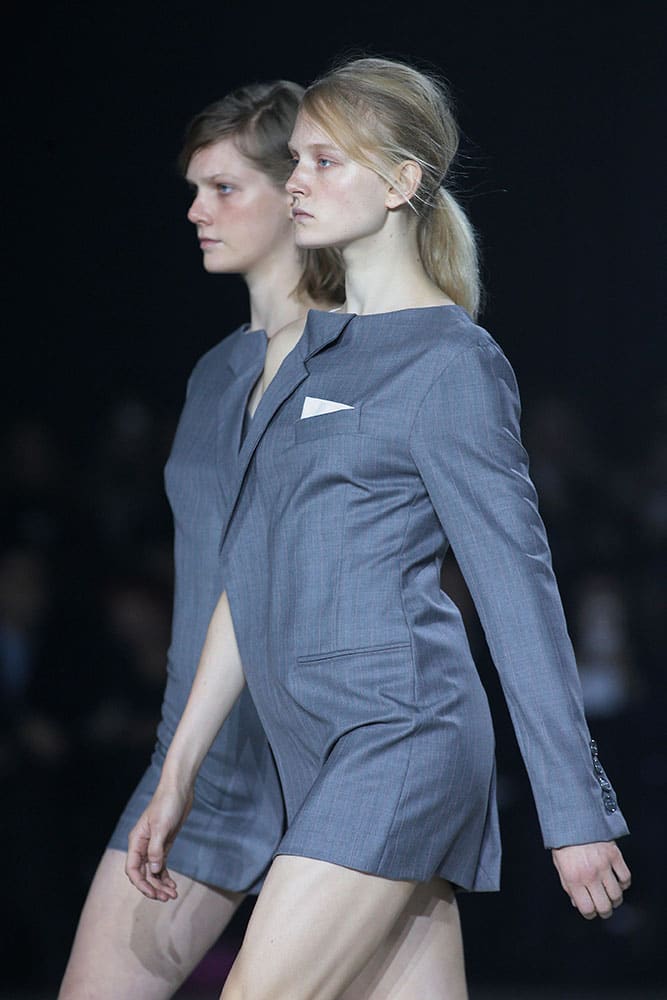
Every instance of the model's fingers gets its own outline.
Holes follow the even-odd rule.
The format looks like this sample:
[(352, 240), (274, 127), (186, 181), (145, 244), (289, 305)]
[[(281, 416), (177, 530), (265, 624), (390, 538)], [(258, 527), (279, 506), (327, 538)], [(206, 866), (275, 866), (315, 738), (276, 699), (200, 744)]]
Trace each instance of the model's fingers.
[(611, 870), (602, 876), (602, 885), (614, 909), (621, 905), (623, 901), (623, 890), (614, 872)]
[(128, 848), (128, 859), (126, 865), (126, 874), (134, 886), (148, 898), (164, 902), (177, 897), (176, 884), (166, 870), (156, 874), (150, 872), (146, 863), (130, 857), (130, 851)]
[(631, 886), (631, 873), (619, 849), (616, 857), (612, 860), (612, 868), (617, 879), (623, 891), (625, 891)]
[(630, 872), (616, 843), (612, 841), (570, 846), (552, 850), (552, 855), (563, 887), (578, 910), (588, 920), (598, 915), (606, 920), (622, 902), (624, 890), (630, 887), (631, 879)]
[(613, 915), (613, 903), (602, 881), (597, 881), (588, 887), (588, 892), (595, 908), (595, 913), (603, 919), (607, 919)]
[(177, 886), (175, 881), (170, 875), (166, 867), (159, 875), (160, 882), (163, 888), (176, 890)]
[(152, 829), (151, 836), (147, 849), (147, 857), (146, 880), (151, 886), (155, 893), (155, 898), (165, 901), (176, 897), (176, 885), (164, 866), (166, 857), (164, 832), (159, 827)]
[(631, 874), (616, 843), (611, 843), (606, 846), (608, 852), (606, 862), (600, 873), (600, 881), (602, 890), (606, 895), (612, 908), (606, 908), (600, 909), (600, 901), (593, 892), (592, 895), (598, 909), (599, 914), (605, 919), (612, 915), (613, 910), (619, 907), (623, 901), (623, 891), (629, 887), (631, 882)]
[(145, 875), (146, 879), (155, 890), (160, 899), (165, 893), (168, 894), (168, 898), (175, 898), (176, 894), (176, 883), (171, 877), (167, 869), (163, 868), (157, 872), (150, 871), (150, 866), (148, 866)]
[(588, 920), (592, 920), (597, 916), (597, 912), (595, 904), (590, 894), (585, 886), (578, 885), (571, 888), (569, 895), (573, 904), (584, 918)]
[(177, 897), (176, 885), (165, 868), (162, 872), (156, 873), (147, 872), (145, 881), (151, 888), (154, 894), (151, 898), (164, 902)]
[(142, 894), (151, 899), (157, 898), (157, 892), (147, 879), (144, 873), (144, 867), (139, 863), (130, 860), (129, 850), (128, 852), (128, 862), (126, 866), (126, 873), (130, 881)]
[(129, 835), (125, 869), (127, 875), (132, 884), (144, 894), (150, 898), (155, 898), (155, 891), (146, 879), (147, 848), (149, 841), (149, 833), (147, 825), (142, 818)]
[(150, 841), (147, 854), (148, 864), (148, 869), (151, 874), (158, 874), (162, 871), (164, 859), (164, 851), (162, 845), (162, 841), (153, 834)]

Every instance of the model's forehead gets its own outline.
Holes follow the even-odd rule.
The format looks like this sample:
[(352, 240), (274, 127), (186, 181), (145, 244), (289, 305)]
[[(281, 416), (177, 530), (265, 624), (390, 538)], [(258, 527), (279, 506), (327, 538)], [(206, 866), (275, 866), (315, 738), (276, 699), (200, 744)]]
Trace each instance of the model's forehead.
[(331, 135), (327, 132), (316, 122), (312, 118), (301, 111), (297, 117), (290, 141), (292, 145), (297, 144), (301, 146), (313, 146), (318, 145), (339, 147), (339, 145)]
[(186, 176), (189, 180), (198, 178), (215, 176), (219, 174), (232, 174), (239, 177), (246, 176), (251, 172), (258, 173), (257, 169), (252, 163), (239, 149), (234, 136), (227, 136), (200, 149), (194, 153), (188, 165)]

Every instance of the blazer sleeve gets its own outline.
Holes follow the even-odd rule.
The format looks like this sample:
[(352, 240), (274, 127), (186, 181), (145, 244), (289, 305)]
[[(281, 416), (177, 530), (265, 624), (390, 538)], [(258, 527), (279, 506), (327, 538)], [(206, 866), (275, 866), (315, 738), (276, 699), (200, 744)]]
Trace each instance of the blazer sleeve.
[(578, 670), (552, 565), (549, 547), (520, 434), (520, 402), (516, 381), (510, 364), (494, 340), (463, 349), (436, 378), (421, 403), (410, 432), (411, 453), (472, 596), (499, 676), (532, 788), (545, 846), (554, 847), (615, 839), (629, 832), (586, 725)]

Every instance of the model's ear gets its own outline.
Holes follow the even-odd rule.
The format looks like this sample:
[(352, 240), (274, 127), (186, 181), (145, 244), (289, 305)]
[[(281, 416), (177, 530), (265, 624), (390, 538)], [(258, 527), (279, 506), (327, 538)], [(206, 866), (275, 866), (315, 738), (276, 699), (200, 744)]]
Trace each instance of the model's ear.
[(407, 160), (402, 162), (395, 172), (393, 182), (388, 188), (385, 204), (387, 208), (392, 209), (398, 208), (410, 201), (418, 189), (422, 179), (422, 168), (416, 161)]

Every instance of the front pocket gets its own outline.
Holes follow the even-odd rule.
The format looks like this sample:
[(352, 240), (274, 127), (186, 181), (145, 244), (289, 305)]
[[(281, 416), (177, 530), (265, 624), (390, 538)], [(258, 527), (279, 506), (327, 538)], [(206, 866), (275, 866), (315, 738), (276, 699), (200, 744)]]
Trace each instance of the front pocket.
[(415, 713), (415, 673), (410, 642), (397, 642), (355, 649), (346, 649), (298, 658), (285, 684), (299, 711), (299, 724), (306, 738), (326, 758), (341, 738), (379, 724), (404, 724), (412, 719)]
[(297, 656), (297, 663), (314, 663), (320, 661), (330, 660), (347, 657), (388, 652), (403, 649), (407, 649), (411, 648), (411, 643), (403, 641), (396, 643), (349, 649), (339, 650), (309, 655)]
[(361, 407), (356, 406), (351, 409), (343, 409), (299, 419), (295, 425), (295, 443), (338, 434), (354, 433), (358, 431), (360, 422)]

